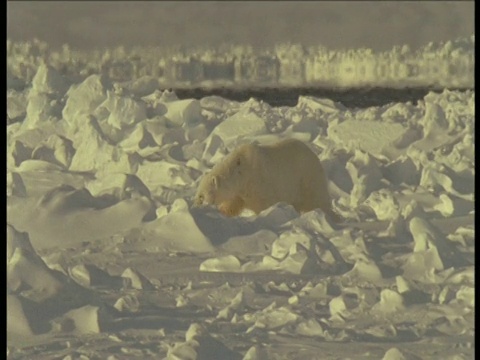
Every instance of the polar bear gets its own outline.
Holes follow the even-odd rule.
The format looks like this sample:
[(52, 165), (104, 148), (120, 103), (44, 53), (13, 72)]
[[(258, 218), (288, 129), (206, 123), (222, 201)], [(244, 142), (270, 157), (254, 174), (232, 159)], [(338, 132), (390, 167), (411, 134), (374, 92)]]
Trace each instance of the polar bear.
[(216, 205), (221, 212), (227, 216), (237, 216), (245, 209), (250, 209), (257, 214), (278, 202), (285, 202), (291, 205), (300, 213), (306, 212), (319, 208), (335, 222), (339, 222), (339, 217), (332, 211), (330, 196), (327, 187), (327, 180), (320, 161), (313, 151), (304, 143), (295, 139), (286, 139), (270, 145), (244, 144), (238, 147), (201, 179), (195, 197), (194, 206), (207, 205)]

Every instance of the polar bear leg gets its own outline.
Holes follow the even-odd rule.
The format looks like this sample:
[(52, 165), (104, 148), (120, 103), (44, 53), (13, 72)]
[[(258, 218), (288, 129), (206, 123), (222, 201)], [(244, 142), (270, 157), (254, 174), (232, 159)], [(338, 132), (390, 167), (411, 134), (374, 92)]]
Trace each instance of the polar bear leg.
[[(331, 199), (327, 189), (327, 182), (322, 177), (321, 181), (316, 181), (303, 188), (303, 197), (305, 202), (304, 211), (310, 211), (316, 208), (321, 209), (330, 219), (336, 223), (340, 222), (341, 219), (332, 209)], [(312, 191), (307, 191), (310, 189)]]
[(317, 208), (322, 207), (322, 200), (320, 190), (316, 187), (320, 186), (312, 178), (308, 178), (306, 179), (301, 179), (300, 184), (299, 201), (293, 202), (292, 204), (298, 211), (302, 213), (311, 211)]
[(236, 216), (240, 214), (244, 208), (244, 203), (243, 199), (237, 196), (236, 197), (229, 201), (223, 203), (219, 206), (219, 210), (225, 215), (229, 217), (231, 217)]
[(341, 222), (341, 217), (335, 213), (332, 209), (331, 198), (327, 195), (329, 194), (324, 194), (324, 197), (321, 197), (318, 201), (318, 203), (317, 207), (321, 209), (328, 217), (330, 219), (334, 222), (337, 223)]
[(335, 223), (340, 223), (342, 220), (342, 218), (329, 207), (328, 209), (322, 209), (329, 218), (330, 219)]

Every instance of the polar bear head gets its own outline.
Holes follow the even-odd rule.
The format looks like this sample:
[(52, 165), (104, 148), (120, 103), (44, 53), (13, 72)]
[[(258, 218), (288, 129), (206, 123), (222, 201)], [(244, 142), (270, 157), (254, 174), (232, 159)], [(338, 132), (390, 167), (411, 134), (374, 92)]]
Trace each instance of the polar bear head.
[(200, 182), (195, 196), (194, 205), (196, 206), (207, 205), (211, 205), (216, 204), (219, 199), (219, 195), (221, 195), (219, 190), (220, 180), (219, 176), (214, 175), (210, 173), (205, 175), (204, 175)]
[(243, 168), (245, 164), (242, 154), (231, 154), (222, 162), (218, 164), (208, 173), (204, 175), (199, 184), (195, 197), (194, 206), (209, 205), (221, 205), (221, 204), (229, 201), (236, 196), (244, 181), (242, 177), (244, 173)]

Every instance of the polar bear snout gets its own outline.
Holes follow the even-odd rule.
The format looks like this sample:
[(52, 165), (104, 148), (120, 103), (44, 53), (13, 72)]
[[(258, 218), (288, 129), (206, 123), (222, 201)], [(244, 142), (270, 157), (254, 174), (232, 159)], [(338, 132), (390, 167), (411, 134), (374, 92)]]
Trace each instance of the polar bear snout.
[(194, 200), (194, 206), (197, 207), (216, 204), (215, 203), (215, 198), (213, 194), (200, 194), (196, 196)]
[(203, 195), (199, 195), (201, 196), (196, 196), (194, 200), (193, 205), (195, 207), (199, 207), (203, 205), (204, 203), (204, 199)]

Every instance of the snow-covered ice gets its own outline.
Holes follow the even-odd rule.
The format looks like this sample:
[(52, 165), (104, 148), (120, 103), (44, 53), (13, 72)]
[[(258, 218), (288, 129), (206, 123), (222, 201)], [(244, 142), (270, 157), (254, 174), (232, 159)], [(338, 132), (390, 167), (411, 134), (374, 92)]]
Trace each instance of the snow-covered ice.
[[(431, 343), (448, 358), (468, 358), (474, 352), (474, 166), (475, 90), (431, 92), (417, 103), (398, 103), (366, 108), (349, 108), (330, 99), (300, 96), (295, 107), (273, 107), (255, 98), (240, 103), (212, 95), (199, 100), (177, 98), (174, 91), (162, 90), (150, 81), (117, 83), (101, 75), (90, 75), (79, 82), (64, 76), (48, 64), (41, 64), (31, 82), (21, 90), (13, 80), (7, 81), (7, 323), (9, 357), (35, 356), (43, 345), (44, 358), (90, 354), (91, 358), (129, 358), (133, 356), (173, 359), (278, 359), (282, 350), (292, 354), (291, 337), (305, 345), (305, 358), (317, 356), (319, 338), (329, 348), (342, 340), (363, 347), (363, 358), (437, 358)], [(289, 204), (279, 203), (257, 215), (247, 211), (234, 218), (226, 218), (214, 207), (192, 208), (193, 198), (200, 177), (240, 143), (256, 141), (267, 144), (282, 138), (296, 138), (308, 143), (325, 167), (334, 208), (343, 220), (333, 225), (319, 209), (301, 215)], [(336, 349), (347, 358), (354, 358), (358, 353)], [(364, 345), (374, 340), (376, 347)]]

